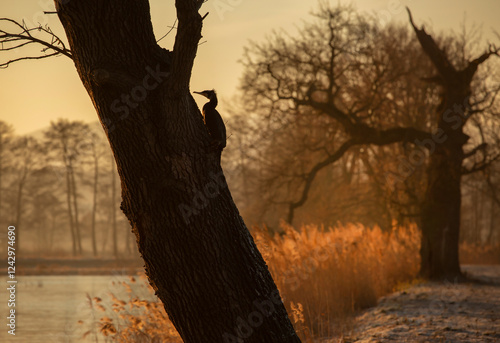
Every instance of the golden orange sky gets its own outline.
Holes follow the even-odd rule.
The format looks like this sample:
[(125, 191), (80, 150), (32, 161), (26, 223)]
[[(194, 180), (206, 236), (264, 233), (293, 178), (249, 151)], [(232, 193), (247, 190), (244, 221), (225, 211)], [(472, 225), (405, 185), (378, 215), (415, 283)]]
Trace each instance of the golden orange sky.
[[(195, 63), (191, 85), (192, 90), (216, 89), (223, 102), (220, 107), (224, 117), (224, 101), (230, 101), (237, 88), (242, 69), (238, 61), (242, 56), (243, 48), (250, 40), (261, 41), (274, 30), (282, 28), (291, 32), (303, 21), (310, 20), (309, 12), (316, 7), (316, 1), (293, 0), (210, 0), (202, 6), (201, 13), (210, 12), (204, 22), (203, 37)], [(29, 133), (45, 127), (53, 120), (62, 117), (73, 120), (96, 121), (97, 117), (86, 92), (81, 84), (71, 60), (64, 56), (37, 61), (25, 61), (16, 63), (5, 69), (0, 69), (0, 119), (15, 126), (17, 134)], [(439, 32), (450, 29), (459, 30), (465, 18), (468, 25), (482, 23), (484, 39), (500, 44), (499, 39), (492, 34), (493, 29), (500, 33), (500, 0), (478, 0), (473, 2), (469, 0), (355, 0), (341, 3), (353, 3), (359, 10), (376, 13), (385, 20), (408, 22), (404, 6), (411, 7), (416, 24), (425, 24), (429, 32)], [(58, 35), (65, 36), (56, 15), (43, 15), (44, 10), (53, 10), (53, 0), (21, 0), (11, 1), (1, 0), (0, 5), (0, 16), (20, 20), (24, 19), (27, 23), (47, 23)], [(164, 35), (175, 20), (174, 0), (150, 0), (152, 19), (157, 39)], [(175, 30), (160, 42), (161, 46), (171, 50)], [(19, 51), (11, 54), (0, 53), (1, 62), (13, 56), (21, 56)], [(202, 105), (204, 99), (197, 99)]]

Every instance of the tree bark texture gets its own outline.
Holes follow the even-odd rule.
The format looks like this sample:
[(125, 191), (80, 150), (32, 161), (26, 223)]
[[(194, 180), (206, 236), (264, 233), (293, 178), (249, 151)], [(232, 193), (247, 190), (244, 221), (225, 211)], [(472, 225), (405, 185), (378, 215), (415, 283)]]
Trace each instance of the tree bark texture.
[(200, 112), (189, 91), (191, 71), (201, 33), (202, 19), (198, 12), (203, 1), (187, 0), (175, 1), (179, 23), (173, 52), (166, 51), (155, 43), (147, 0), (114, 0), (64, 1), (56, 1), (57, 12), (68, 37), (77, 71), (94, 104), (113, 151), (122, 185), (122, 208), (131, 223), (149, 280), (182, 338), (186, 342), (299, 342), (268, 270), (232, 199), (218, 160), (218, 152), (213, 149)]
[(463, 156), (463, 145), (465, 141), (465, 136), (461, 130), (444, 129), (447, 138), (444, 143), (436, 145), (435, 151), (431, 155), (427, 170), (428, 180), (427, 188), (422, 206), (421, 219), (422, 238), (421, 243), (421, 265), (420, 274), (426, 278), (437, 279), (445, 278), (451, 280), (461, 277), (458, 249), (459, 243), (461, 203), (461, 180)]

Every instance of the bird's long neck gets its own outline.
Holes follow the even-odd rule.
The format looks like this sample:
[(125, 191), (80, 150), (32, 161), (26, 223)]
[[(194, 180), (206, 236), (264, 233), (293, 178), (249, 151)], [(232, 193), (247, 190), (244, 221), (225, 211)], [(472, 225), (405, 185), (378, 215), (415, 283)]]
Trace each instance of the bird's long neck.
[(210, 101), (205, 105), (211, 108), (215, 109), (216, 105), (217, 107), (218, 101), (216, 95), (212, 95), (214, 96), (210, 97)]

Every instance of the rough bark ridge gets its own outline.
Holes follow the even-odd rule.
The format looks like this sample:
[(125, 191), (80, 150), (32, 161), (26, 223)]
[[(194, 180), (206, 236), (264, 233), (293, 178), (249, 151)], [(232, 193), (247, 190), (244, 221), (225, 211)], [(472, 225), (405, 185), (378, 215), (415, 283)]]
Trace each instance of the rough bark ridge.
[(68, 1), (58, 0), (55, 6), (68, 38), (77, 71), (94, 104), (113, 151), (122, 185), (122, 207), (132, 226), (150, 281), (171, 319), (185, 342), (281, 342), (300, 342), (290, 322), (270, 274), (233, 202), (218, 161), (217, 151), (210, 148), (210, 140), (199, 110), (189, 92), (189, 82), (193, 63), (201, 33), (202, 19), (198, 12), (202, 0), (177, 0), (178, 30), (173, 51), (165, 51), (156, 44), (151, 23), (148, 0), (108, 0)]
[(426, 33), (424, 29), (418, 29), (414, 23), (409, 10), (411, 24), (424, 51), (428, 56), (436, 68), (437, 76), (428, 79), (438, 83), (443, 89), (443, 96), (442, 103), (438, 110), (438, 129), (442, 132), (443, 142), (436, 145), (435, 150), (431, 154), (428, 166), (428, 184), (422, 207), (421, 222), (422, 233), (421, 252), (421, 275), (427, 278), (436, 279), (461, 279), (462, 275), (460, 270), (458, 249), (459, 241), (461, 200), (461, 181), (463, 162), (466, 157), (463, 147), (469, 138), (464, 132), (464, 125), (474, 112), (471, 108), (470, 100), (471, 92), (471, 83), (479, 65), (497, 51), (490, 50), (474, 60), (469, 62), (464, 69), (458, 70), (451, 64), (445, 52), (439, 47), (431, 36)]

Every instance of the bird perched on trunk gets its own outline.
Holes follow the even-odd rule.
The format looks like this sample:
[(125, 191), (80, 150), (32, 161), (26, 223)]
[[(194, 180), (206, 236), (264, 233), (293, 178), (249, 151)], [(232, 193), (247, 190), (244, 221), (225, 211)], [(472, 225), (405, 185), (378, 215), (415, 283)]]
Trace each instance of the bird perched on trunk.
[(205, 104), (202, 110), (204, 118), (205, 124), (207, 128), (212, 139), (217, 147), (221, 152), (226, 146), (226, 128), (224, 122), (219, 113), (216, 109), (218, 102), (216, 94), (214, 90), (207, 90), (200, 92), (194, 92), (194, 93), (202, 95), (211, 100)]

